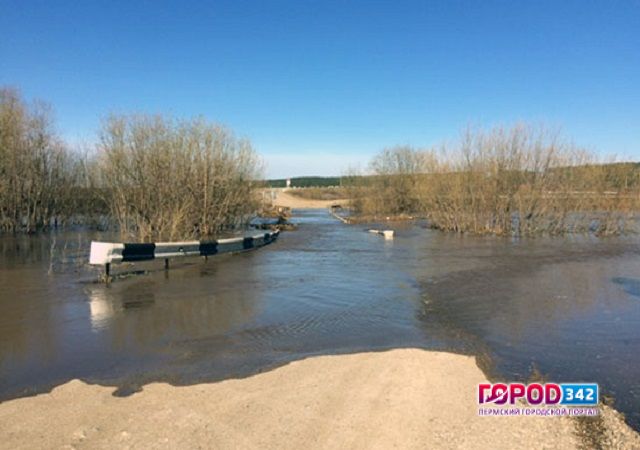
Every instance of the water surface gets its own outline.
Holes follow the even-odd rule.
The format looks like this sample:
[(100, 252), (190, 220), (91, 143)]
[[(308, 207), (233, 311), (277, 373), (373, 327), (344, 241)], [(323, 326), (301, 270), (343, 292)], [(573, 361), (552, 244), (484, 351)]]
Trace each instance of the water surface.
[(516, 240), (502, 238), (459, 236), (425, 229), (416, 224), (397, 224), (393, 242), (364, 231), (368, 227), (342, 225), (323, 211), (298, 211), (294, 219), (300, 230), (283, 233), (275, 244), (248, 253), (175, 261), (167, 273), (160, 262), (118, 266), (120, 273), (145, 269), (147, 274), (120, 279), (108, 286), (94, 282), (100, 270), (86, 266), (88, 245), (92, 238), (109, 238), (80, 232), (27, 237), (0, 238), (0, 400), (40, 392), (73, 378), (117, 387), (117, 394), (126, 394), (153, 380), (184, 384), (245, 376), (311, 355), (406, 347), (417, 347), (479, 355), (481, 367), (497, 378), (527, 380), (535, 370), (554, 381), (597, 381), (637, 430), (640, 426), (640, 242), (635, 238), (596, 239), (587, 237)]

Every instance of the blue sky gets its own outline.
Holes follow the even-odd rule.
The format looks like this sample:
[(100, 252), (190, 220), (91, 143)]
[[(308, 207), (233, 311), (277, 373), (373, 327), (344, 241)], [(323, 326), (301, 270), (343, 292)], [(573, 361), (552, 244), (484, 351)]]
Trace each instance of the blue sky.
[(54, 105), (59, 131), (71, 142), (95, 142), (101, 119), (110, 113), (160, 112), (182, 117), (201, 115), (230, 127), (240, 136), (249, 138), (267, 163), (269, 176), (340, 175), (348, 166), (363, 165), (380, 149), (397, 144), (429, 146), (454, 138), (468, 124), (485, 126), (522, 121), (560, 126), (576, 143), (599, 152), (640, 159), (640, 1), (384, 1), (212, 1), (208, 2), (116, 1), (0, 1), (0, 85), (18, 86), (27, 98), (41, 98)]

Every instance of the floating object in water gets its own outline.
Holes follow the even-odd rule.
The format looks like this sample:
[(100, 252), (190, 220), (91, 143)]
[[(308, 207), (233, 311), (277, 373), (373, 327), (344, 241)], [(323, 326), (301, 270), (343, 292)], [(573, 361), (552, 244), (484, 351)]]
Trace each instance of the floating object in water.
[(337, 219), (341, 221), (342, 223), (349, 224), (349, 219), (346, 218), (338, 214), (337, 211), (338, 208), (331, 207), (330, 211), (332, 216)]
[(369, 232), (371, 233), (378, 234), (384, 236), (385, 239), (393, 239), (394, 235), (394, 230), (380, 230), (370, 229)]

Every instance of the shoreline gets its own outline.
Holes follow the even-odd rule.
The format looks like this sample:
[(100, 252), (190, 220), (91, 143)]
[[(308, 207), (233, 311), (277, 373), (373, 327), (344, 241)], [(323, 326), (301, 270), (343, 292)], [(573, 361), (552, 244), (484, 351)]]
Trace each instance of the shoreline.
[(0, 403), (0, 448), (50, 448), (86, 446), (93, 448), (153, 448), (163, 446), (182, 448), (208, 447), (225, 448), (345, 448), (514, 448), (574, 448), (597, 445), (607, 448), (639, 448), (640, 436), (623, 421), (620, 414), (605, 405), (596, 420), (561, 417), (479, 417), (476, 395), (477, 384), (487, 379), (476, 363), (475, 357), (416, 349), (396, 349), (387, 351), (311, 357), (245, 378), (178, 387), (163, 383), (150, 383), (143, 390), (128, 397), (113, 397), (114, 388), (73, 380), (47, 393)]
[(324, 200), (307, 199), (299, 196), (293, 195), (288, 192), (292, 188), (275, 188), (270, 190), (276, 194), (276, 198), (272, 201), (275, 206), (287, 207), (293, 209), (321, 209), (328, 208), (332, 205), (338, 203), (343, 203), (348, 202), (348, 199)]

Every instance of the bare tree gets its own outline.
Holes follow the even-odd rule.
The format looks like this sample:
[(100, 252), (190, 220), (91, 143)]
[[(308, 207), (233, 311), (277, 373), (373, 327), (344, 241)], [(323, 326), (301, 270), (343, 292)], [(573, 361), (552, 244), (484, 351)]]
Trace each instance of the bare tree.
[(228, 129), (197, 119), (182, 122), (160, 116), (113, 116), (105, 121), (101, 134), (99, 149), (99, 170), (106, 200), (122, 231), (140, 240), (165, 239), (171, 240), (214, 235), (227, 228), (236, 226), (255, 210), (256, 204), (253, 188), (260, 175), (260, 163), (249, 142), (235, 138)]
[(4, 231), (21, 231), (32, 232), (62, 221), (71, 214), (73, 199), (70, 190), (77, 176), (74, 156), (56, 134), (53, 127), (51, 109), (44, 103), (36, 103), (28, 107), (16, 89), (0, 89), (0, 229)]
[(510, 128), (495, 128), (486, 132), (479, 130), (466, 130), (457, 146), (427, 151), (403, 147), (384, 150), (372, 160), (373, 175), (365, 182), (360, 180), (353, 205), (363, 215), (420, 213), (426, 216), (434, 228), (451, 231), (516, 235), (549, 234), (592, 231), (601, 234), (615, 234), (627, 231), (638, 209), (639, 171), (636, 164), (605, 164), (594, 155), (577, 148), (552, 131), (525, 125), (517, 125)]

